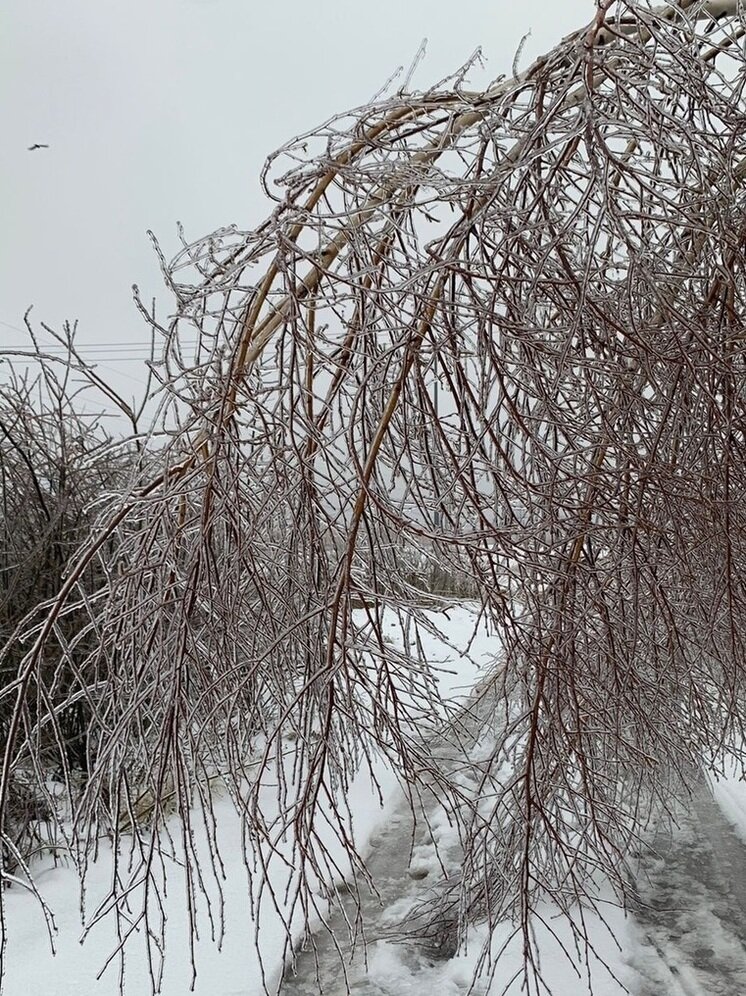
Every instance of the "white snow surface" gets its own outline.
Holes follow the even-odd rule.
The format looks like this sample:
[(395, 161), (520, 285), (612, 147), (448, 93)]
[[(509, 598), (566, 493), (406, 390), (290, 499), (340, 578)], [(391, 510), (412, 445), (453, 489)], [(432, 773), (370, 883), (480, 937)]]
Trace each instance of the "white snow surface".
[[(77, 875), (70, 867), (36, 866), (36, 882), (56, 920), (53, 956), (40, 904), (30, 892), (15, 884), (5, 892), (7, 945), (3, 986), (4, 996), (116, 996), (122, 985), (125, 996), (147, 996), (151, 981), (141, 932), (126, 941), (123, 980), (116, 958), (99, 979), (99, 975), (118, 943), (113, 917), (103, 918), (80, 943), (83, 928), (111, 888), (113, 862), (110, 848), (102, 846), (98, 859), (89, 868), (82, 919)], [(258, 920), (250, 905), (240, 837), (240, 822), (229, 799), (216, 800), (218, 840), (226, 875), (220, 882), (224, 906), (222, 942), (212, 936), (204, 898), (199, 898), (201, 928), (195, 951), (197, 974), (193, 992), (206, 996), (260, 996), (265, 982), (271, 989), (279, 984), (284, 940), (282, 890), (292, 872), (276, 862), (272, 883), (283, 917), (266, 902)], [(498, 639), (478, 618), (475, 607), (464, 605), (429, 614), (446, 639), (423, 633), (423, 646), (429, 662), (439, 669), (439, 681), (444, 695), (465, 696), (499, 649)], [(467, 992), (484, 934), (477, 928), (467, 951), (454, 958), (411, 970), (401, 947), (386, 940), (370, 945), (366, 993), (454, 996)], [(605, 925), (593, 915), (586, 922), (597, 960), (592, 980), (593, 996), (617, 996), (625, 991), (623, 982), (634, 992), (637, 973), (629, 966), (633, 935), (622, 912), (609, 905)], [(165, 963), (161, 992), (167, 996), (185, 996), (193, 985), (183, 873), (175, 860), (165, 862)], [(590, 990), (581, 952), (569, 959), (563, 949), (573, 952), (570, 930), (548, 907), (544, 912), (555, 938), (545, 926), (536, 927), (543, 972), (556, 996), (573, 996)], [(364, 854), (374, 833), (402, 800), (393, 774), (380, 765), (375, 774), (384, 795), (383, 809), (368, 772), (361, 773), (352, 784), (349, 799), (358, 846)], [(510, 983), (521, 965), (520, 939), (509, 941), (498, 962), (488, 993), (518, 995), (520, 982)], [(391, 616), (385, 622), (391, 643), (401, 644), (405, 636)], [(217, 917), (219, 887), (208, 873), (205, 884)], [(198, 851), (208, 856), (209, 836), (196, 823)], [(496, 952), (509, 937), (511, 928), (505, 924), (502, 934), (492, 935), (492, 950)], [(414, 860), (426, 868), (429, 856), (415, 852)], [(301, 935), (300, 916), (294, 916), (293, 937)], [(620, 981), (615, 981), (601, 963), (606, 963)], [(136, 894), (131, 905), (136, 915), (139, 909)], [(254, 947), (258, 936), (262, 963)]]
[(716, 780), (712, 779), (710, 784), (715, 800), (726, 818), (742, 841), (746, 844), (746, 781), (741, 776), (736, 761), (726, 766), (722, 777)]
[[(594, 913), (585, 913), (586, 926), (593, 951), (589, 951), (587, 964), (583, 953), (574, 950), (572, 934), (569, 924), (547, 905), (538, 911), (536, 923), (536, 942), (539, 953), (542, 977), (555, 996), (577, 996), (591, 992), (595, 996), (619, 996), (634, 989), (638, 976), (626, 959), (630, 935), (627, 919), (617, 906), (609, 906), (604, 912), (604, 922)], [(462, 996), (469, 991), (477, 958), (487, 938), (486, 928), (473, 929), (467, 950), (444, 962), (434, 962), (430, 968), (420, 968), (415, 973), (407, 964), (399, 945), (389, 942), (376, 943), (370, 961), (370, 977), (386, 996)], [(527, 993), (524, 987), (522, 939), (509, 924), (503, 924), (489, 939), (492, 952), (499, 955), (490, 981), (478, 986), (473, 991), (480, 996), (516, 996)]]

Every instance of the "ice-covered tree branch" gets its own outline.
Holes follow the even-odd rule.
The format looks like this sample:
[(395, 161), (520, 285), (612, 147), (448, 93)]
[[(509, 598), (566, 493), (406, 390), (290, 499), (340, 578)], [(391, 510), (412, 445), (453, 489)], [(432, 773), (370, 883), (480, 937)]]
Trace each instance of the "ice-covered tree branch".
[[(450, 916), (458, 934), (472, 918), (514, 918), (527, 936), (527, 968), (532, 971), (529, 919), (540, 898), (549, 896), (564, 909), (591, 899), (600, 873), (626, 894), (625, 858), (648, 818), (697, 767), (741, 751), (746, 595), (744, 588), (744, 237), (746, 233), (743, 18), (739, 3), (686, 1), (654, 8), (620, 1), (600, 4), (595, 18), (527, 68), (480, 93), (464, 90), (462, 73), (423, 93), (400, 94), (335, 118), (284, 147), (268, 162), (264, 181), (276, 204), (266, 223), (252, 231), (223, 230), (184, 247), (165, 268), (177, 302), (157, 366), (169, 439), (151, 476), (121, 491), (73, 560), (60, 591), (28, 625), (27, 649), (1, 702), (11, 699), (0, 808), (15, 770), (39, 770), (28, 703), (45, 699), (49, 660), (77, 661), (70, 697), (96, 682), (88, 736), (88, 778), (75, 807), (75, 833), (84, 841), (103, 827), (143, 834), (143, 865), (152, 862), (153, 842), (172, 816), (188, 831), (197, 809), (210, 813), (216, 776), (243, 816), (247, 842), (271, 865), (285, 836), (294, 839), (296, 900), (307, 911), (339, 872), (320, 827), (332, 827), (354, 871), (364, 877), (343, 799), (354, 770), (383, 755), (412, 795), (433, 779), (462, 831), (464, 876), (432, 916)], [(415, 649), (397, 650), (384, 639), (383, 612), (397, 612), (423, 626), (435, 566), (477, 600), (500, 634), (500, 649), (467, 738), (481, 745), (478, 790), (469, 798), (435, 756), (433, 733), (463, 737), (464, 713), (439, 700), (435, 675)], [(59, 621), (73, 604), (88, 614), (74, 647), (60, 637)], [(278, 811), (264, 811), (261, 791), (269, 771), (277, 784)], [(86, 591), (85, 572), (106, 560), (104, 587)], [(132, 804), (147, 795), (147, 843)], [(178, 345), (187, 332), (201, 344), (188, 361)], [(56, 705), (42, 721), (56, 728)]]

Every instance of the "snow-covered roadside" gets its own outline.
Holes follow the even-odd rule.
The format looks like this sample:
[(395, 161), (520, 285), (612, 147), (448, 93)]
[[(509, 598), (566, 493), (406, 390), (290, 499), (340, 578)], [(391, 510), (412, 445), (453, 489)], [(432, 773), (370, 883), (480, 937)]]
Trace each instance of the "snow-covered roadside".
[[(120, 980), (114, 963), (100, 981), (95, 978), (118, 943), (112, 920), (98, 924), (82, 946), (76, 876), (69, 868), (43, 870), (38, 882), (57, 919), (56, 958), (49, 951), (42, 914), (33, 896), (15, 886), (6, 892), (9, 941), (5, 983), (6, 996), (114, 996)], [(258, 921), (250, 907), (241, 844), (240, 822), (229, 799), (216, 800), (217, 834), (223, 861), (224, 938), (220, 950), (211, 937), (209, 923), (203, 914), (196, 954), (198, 973), (194, 991), (201, 996), (260, 996), (263, 976), (254, 945), (258, 929), (267, 984), (272, 988), (279, 980), (285, 943), (283, 892), (291, 871), (275, 861), (272, 884), (280, 906), (279, 912), (265, 901)], [(352, 784), (348, 799), (360, 852), (372, 855), (369, 865), (383, 894), (384, 910), (379, 910), (379, 925), (393, 924), (441, 873), (435, 845), (441, 858), (458, 862), (458, 842), (444, 815), (431, 814), (432, 839), (422, 826), (408, 871), (412, 821), (391, 773), (380, 763), (374, 772), (384, 800), (383, 809), (368, 771), (361, 772)], [(617, 907), (605, 906), (605, 924), (591, 913), (584, 916), (590, 944), (591, 977), (585, 965), (585, 952), (575, 950), (571, 929), (549, 906), (539, 911), (545, 922), (536, 921), (536, 939), (543, 973), (555, 996), (580, 996), (591, 983), (594, 996), (620, 996), (626, 989), (636, 993), (638, 976), (629, 964), (639, 962), (637, 947), (642, 939)], [(487, 929), (476, 927), (466, 951), (444, 961), (426, 957), (412, 945), (402, 945), (369, 931), (368, 964), (363, 960), (351, 974), (354, 994), (388, 996), (433, 994), (453, 996), (467, 992)], [(427, 613), (430, 623), (444, 634), (420, 632), (423, 652), (437, 674), (442, 695), (465, 698), (497, 651), (497, 639), (477, 617), (476, 608), (460, 604), (442, 612)], [(192, 983), (183, 873), (173, 861), (167, 868), (165, 967), (162, 992), (167, 996), (186, 996)], [(506, 923), (493, 933), (490, 947), (495, 954), (504, 946), (488, 993), (520, 994), (519, 972), (523, 955), (521, 938), (509, 939), (511, 928)], [(134, 937), (127, 944), (124, 993), (128, 996), (145, 996), (151, 987), (142, 939)], [(109, 891), (112, 863), (105, 849), (89, 874), (86, 908), (88, 917)], [(383, 617), (387, 643), (401, 647), (407, 636), (393, 614)], [(331, 950), (328, 968), (333, 984), (328, 996), (340, 996), (348, 991)], [(305, 968), (307, 987), (283, 988), (283, 993), (314, 993), (311, 954)], [(208, 867), (208, 833), (195, 842)], [(217, 902), (217, 887), (208, 874), (205, 886)], [(293, 937), (297, 939), (302, 924), (297, 917)], [(268, 803), (274, 788), (267, 784)], [(356, 618), (362, 625), (363, 611)]]
[[(214, 802), (218, 844), (226, 875), (217, 882), (211, 871), (209, 833), (195, 819), (195, 844), (201, 863), (215, 926), (211, 928), (206, 897), (196, 896), (199, 937), (195, 949), (197, 977), (194, 991), (201, 996), (256, 996), (263, 990), (261, 972), (272, 989), (281, 971), (286, 935), (283, 919), (289, 913), (282, 900), (293, 872), (278, 859), (271, 865), (271, 887), (280, 904), (277, 910), (266, 891), (258, 918), (252, 911), (242, 850), (240, 820), (230, 799), (220, 798)], [(80, 916), (78, 879), (72, 867), (38, 866), (36, 884), (53, 913), (57, 929), (54, 941), (57, 954), (52, 956), (43, 915), (35, 896), (17, 885), (5, 891), (8, 947), (4, 986), (6, 996), (112, 996), (119, 991), (119, 967), (116, 958), (99, 981), (97, 976), (119, 943), (112, 915), (97, 923), (81, 945), (82, 925)], [(180, 866), (177, 828), (173, 826), (175, 859), (165, 860), (165, 876), (156, 868), (156, 879), (168, 883), (164, 900), (165, 928), (165, 954), (162, 992), (167, 996), (182, 996), (190, 991), (192, 980), (185, 880)], [(364, 849), (378, 822), (385, 817), (368, 772), (361, 773), (352, 784), (349, 801), (354, 815), (355, 837)], [(140, 931), (126, 942), (124, 989), (126, 996), (145, 996), (151, 987), (144, 940)], [(90, 864), (85, 897), (86, 922), (110, 892), (113, 864), (111, 848), (103, 842), (98, 859)], [(397, 786), (392, 775), (381, 767), (374, 772), (384, 797), (389, 799)], [(141, 890), (135, 890), (130, 903), (134, 919), (141, 910)], [(325, 841), (343, 869), (341, 846)], [(293, 935), (297, 939), (302, 927), (299, 914), (295, 916)], [(254, 946), (259, 931), (261, 962)], [(224, 936), (218, 945), (222, 922)]]
[[(119, 991), (119, 968), (115, 959), (101, 979), (96, 979), (118, 942), (114, 921), (110, 916), (96, 925), (81, 945), (83, 927), (80, 916), (78, 879), (72, 867), (54, 867), (48, 862), (37, 867), (37, 884), (54, 915), (56, 956), (52, 956), (43, 914), (33, 894), (16, 885), (6, 891), (7, 954), (3, 990), (9, 996), (112, 996)], [(271, 883), (280, 908), (265, 900), (258, 922), (250, 907), (246, 870), (243, 862), (240, 821), (229, 799), (215, 800), (218, 845), (225, 868), (225, 877), (217, 884), (208, 870), (204, 880), (216, 919), (225, 925), (221, 945), (213, 938), (204, 897), (197, 897), (201, 932), (194, 951), (198, 972), (194, 991), (201, 996), (254, 996), (262, 990), (262, 968), (254, 946), (258, 930), (266, 982), (271, 988), (279, 978), (286, 936), (283, 918), (288, 914), (282, 899), (291, 871), (276, 860)], [(495, 652), (493, 640), (483, 626), (477, 628), (474, 644), (466, 651), (474, 632), (475, 612), (458, 606), (447, 613), (429, 613), (434, 624), (446, 632), (448, 644), (429, 633), (422, 633), (423, 648), (437, 672), (443, 695), (467, 695), (482, 663)], [(189, 991), (192, 981), (184, 876), (179, 866), (178, 859), (166, 862), (167, 893), (164, 902), (166, 948), (162, 992), (167, 996), (182, 996)], [(373, 771), (379, 786), (373, 786), (369, 771), (361, 771), (352, 784), (348, 798), (357, 846), (366, 854), (372, 833), (387, 816), (397, 795), (395, 777), (380, 762)], [(126, 996), (144, 996), (150, 989), (149, 969), (142, 937), (136, 934), (126, 942), (124, 989)], [(113, 863), (111, 849), (103, 842), (97, 862), (92, 863), (88, 874), (84, 912), (86, 921), (110, 892)], [(196, 850), (204, 856), (204, 868), (209, 869), (209, 833), (196, 822)], [(393, 614), (385, 623), (388, 637), (395, 646), (406, 638)], [(131, 904), (136, 916), (140, 909), (136, 892)], [(296, 916), (293, 933), (296, 940), (302, 927)], [(271, 801), (272, 785), (266, 785), (267, 801)], [(335, 858), (341, 859), (341, 847), (337, 844)], [(220, 916), (220, 891), (224, 906)], [(385, 805), (381, 809), (379, 789)]]
[(738, 766), (735, 761), (730, 764), (726, 765), (722, 777), (709, 780), (713, 796), (721, 811), (736, 833), (746, 845), (746, 781), (740, 777)]
[[(318, 992), (316, 971), (327, 996), (426, 996), (462, 996), (467, 992), (518, 995), (523, 992), (523, 940), (507, 922), (489, 935), (485, 925), (472, 929), (466, 950), (446, 959), (435, 957), (416, 941), (395, 940), (399, 924), (411, 922), (409, 915), (446, 873), (457, 876), (461, 858), (457, 833), (435, 801), (415, 828), (408, 805), (402, 800), (375, 837), (375, 848), (368, 865), (380, 894), (365, 901), (367, 959), (359, 947), (343, 973), (334, 947), (322, 932), (317, 938), (318, 951), (299, 957), (295, 974), (289, 972), (282, 996), (315, 996)], [(627, 917), (602, 890), (599, 898), (604, 918), (585, 910), (583, 927), (588, 937), (587, 949), (577, 949), (571, 925), (548, 904), (536, 911), (535, 940), (543, 976), (555, 996), (575, 996), (592, 991), (594, 996), (616, 996), (635, 991), (638, 975), (632, 965), (634, 935)], [(423, 635), (423, 645), (430, 664), (441, 668), (441, 689), (453, 695), (465, 694), (477, 681), (483, 666), (493, 660), (499, 644), (484, 625), (475, 626), (475, 612), (462, 606), (452, 609), (447, 617), (432, 615), (431, 622), (445, 633), (446, 643), (431, 635)], [(490, 982), (470, 989), (480, 955), (487, 941), (496, 963)], [(404, 637), (393, 620), (384, 619), (384, 628), (391, 642), (401, 647)], [(470, 660), (458, 653), (468, 645)], [(335, 925), (341, 938), (344, 925), (341, 920)]]

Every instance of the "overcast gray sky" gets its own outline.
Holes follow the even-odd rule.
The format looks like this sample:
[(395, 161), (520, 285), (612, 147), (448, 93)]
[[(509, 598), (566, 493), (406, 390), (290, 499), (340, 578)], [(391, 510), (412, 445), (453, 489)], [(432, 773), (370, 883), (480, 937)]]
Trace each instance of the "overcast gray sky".
[[(266, 155), (287, 139), (335, 113), (368, 100), (399, 65), (410, 64), (424, 37), (429, 42), (412, 84), (422, 89), (456, 69), (480, 46), (487, 66), (469, 78), (475, 88), (510, 70), (519, 39), (530, 30), (520, 66), (593, 17), (594, 0), (231, 0), (19, 0), (5, 5), (0, 50), (0, 193), (3, 231), (0, 276), (0, 342), (19, 344), (23, 312), (34, 304), (34, 318), (58, 327), (64, 319), (80, 319), (80, 342), (108, 345), (100, 360), (117, 387), (131, 393), (142, 376), (136, 357), (147, 333), (131, 301), (131, 284), (168, 302), (145, 230), (153, 229), (167, 250), (176, 249), (175, 224), (180, 220), (191, 238), (232, 222), (245, 229), (259, 223), (267, 211), (256, 180)], [(26, 151), (34, 142), (49, 143), (50, 149)]]

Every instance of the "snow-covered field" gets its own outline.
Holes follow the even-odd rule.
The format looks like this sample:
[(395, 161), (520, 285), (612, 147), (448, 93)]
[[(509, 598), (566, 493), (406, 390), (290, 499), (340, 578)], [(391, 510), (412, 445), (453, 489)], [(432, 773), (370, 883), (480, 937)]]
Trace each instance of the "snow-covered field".
[[(687, 895), (688, 853), (703, 867), (702, 841), (694, 835), (694, 821), (681, 847), (664, 848), (648, 869), (650, 909), (676, 908), (676, 916), (644, 915), (635, 924), (611, 903), (605, 909), (605, 921), (587, 915), (592, 975), (589, 979), (584, 953), (575, 950), (570, 927), (547, 906), (536, 929), (543, 973), (557, 996), (573, 996), (591, 990), (595, 996), (674, 994), (736, 995), (746, 990), (726, 988), (746, 981), (746, 965), (740, 928), (727, 926), (728, 916), (746, 915), (739, 903), (728, 903), (705, 882), (698, 882)], [(433, 810), (430, 831), (418, 830), (410, 867), (411, 817), (391, 774), (381, 766), (375, 773), (383, 792), (383, 808), (366, 772), (352, 784), (349, 801), (354, 817), (356, 839), (381, 893), (366, 904), (369, 917), (367, 959), (361, 952), (352, 960), (346, 983), (333, 947), (318, 934), (320, 969), (329, 996), (351, 993), (374, 996), (457, 996), (468, 991), (477, 957), (486, 939), (484, 929), (475, 928), (466, 951), (441, 961), (427, 956), (413, 944), (397, 944), (385, 932), (442, 873), (440, 862), (458, 861), (458, 848), (446, 819)], [(80, 941), (85, 926), (111, 890), (112, 852), (104, 845), (89, 873), (82, 912), (76, 872), (67, 867), (39, 866), (36, 881), (55, 918), (54, 957), (40, 905), (32, 894), (16, 884), (6, 891), (7, 949), (4, 983), (6, 996), (114, 996), (122, 985), (125, 996), (146, 996), (152, 984), (142, 931), (135, 931), (126, 943), (123, 978), (116, 958), (100, 976), (120, 940), (113, 917), (104, 917)], [(205, 897), (198, 898), (200, 933), (195, 949), (197, 973), (194, 991), (202, 996), (259, 996), (265, 983), (272, 992), (280, 985), (285, 934), (282, 892), (293, 871), (277, 862), (271, 883), (281, 909), (266, 901), (258, 914), (250, 903), (242, 851), (240, 822), (229, 799), (216, 800), (217, 839), (226, 874), (220, 881), (205, 877), (215, 925), (211, 929)], [(444, 637), (422, 633), (423, 647), (446, 695), (466, 696), (498, 649), (496, 640), (467, 605), (430, 615)], [(154, 874), (168, 884), (164, 905), (166, 943), (162, 991), (167, 996), (187, 994), (193, 984), (184, 878), (176, 856)], [(507, 923), (491, 937), (491, 950), (501, 952), (488, 990), (483, 985), (474, 992), (518, 995), (522, 945)], [(746, 843), (746, 786), (732, 778), (714, 785), (716, 801)], [(293, 996), (317, 993), (315, 959), (311, 953), (298, 956), (296, 978), (289, 976), (281, 991)], [(721, 831), (715, 814), (709, 837), (721, 836), (720, 861), (741, 857)], [(387, 638), (399, 646), (406, 636), (393, 618), (386, 620)], [(195, 843), (209, 865), (209, 833)], [(703, 795), (699, 802), (700, 815), (717, 808)], [(135, 920), (141, 895), (135, 892), (130, 903)], [(300, 921), (295, 917), (294, 940), (299, 938)], [(700, 971), (686, 963), (699, 957)], [(688, 901), (697, 909), (677, 909)]]
[[(54, 956), (44, 915), (35, 896), (18, 885), (6, 890), (7, 953), (4, 977), (5, 996), (112, 996), (120, 991), (120, 967), (115, 957), (100, 979), (99, 975), (120, 942), (113, 916), (104, 917), (81, 941), (85, 926), (110, 892), (113, 866), (111, 851), (104, 842), (98, 860), (90, 866), (82, 914), (77, 876), (73, 868), (40, 865), (36, 870), (36, 882), (54, 917)], [(262, 991), (263, 978), (271, 989), (282, 972), (286, 909), (275, 910), (271, 902), (263, 903), (259, 921), (252, 915), (247, 886), (247, 874), (242, 855), (240, 821), (229, 799), (218, 799), (215, 803), (220, 851), (225, 868), (225, 878), (217, 884), (207, 873), (205, 883), (215, 917), (223, 923), (222, 939), (218, 922), (213, 939), (204, 898), (200, 902), (202, 927), (196, 946), (197, 975), (194, 991), (202, 996), (251, 996)], [(494, 639), (480, 626), (468, 654), (463, 654), (474, 633), (474, 612), (456, 607), (446, 615), (433, 613), (433, 618), (446, 633), (448, 644), (423, 633), (424, 650), (437, 670), (444, 694), (467, 695), (478, 673), (478, 661), (484, 663), (494, 652)], [(191, 990), (192, 976), (184, 878), (178, 862), (178, 843), (174, 860), (166, 862), (167, 895), (163, 904), (166, 923), (162, 992), (168, 996), (178, 996)], [(395, 799), (397, 790), (394, 776), (381, 765), (374, 771), (384, 799), (383, 810), (368, 772), (362, 772), (352, 785), (349, 800), (358, 847), (365, 853), (371, 835)], [(126, 941), (123, 985), (126, 996), (139, 996), (150, 991), (150, 970), (141, 931), (137, 931)], [(277, 896), (281, 896), (291, 873), (277, 861), (272, 885)], [(393, 620), (387, 626), (391, 643), (401, 642), (405, 636)], [(207, 831), (196, 842), (209, 865), (209, 840)], [(139, 912), (137, 891), (131, 901), (134, 920)], [(272, 785), (267, 785), (267, 803), (271, 805)], [(255, 951), (258, 932), (261, 960)], [(224, 913), (219, 916), (221, 892)]]

